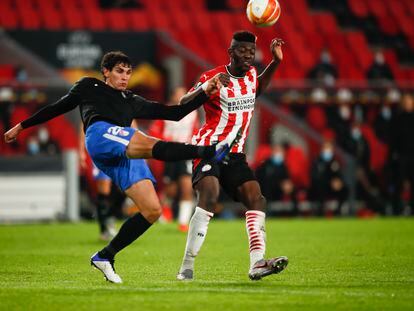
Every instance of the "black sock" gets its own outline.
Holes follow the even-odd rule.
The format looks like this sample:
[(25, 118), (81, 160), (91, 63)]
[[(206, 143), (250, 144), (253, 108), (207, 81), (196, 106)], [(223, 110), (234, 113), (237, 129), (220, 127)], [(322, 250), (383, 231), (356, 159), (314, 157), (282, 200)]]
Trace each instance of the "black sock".
[(138, 213), (127, 219), (121, 227), (118, 233), (108, 245), (97, 254), (102, 258), (112, 259), (117, 253), (137, 239), (141, 235), (152, 225), (143, 217), (141, 213)]
[(212, 158), (215, 154), (215, 145), (211, 146), (197, 146), (188, 144), (172, 142), (158, 141), (153, 147), (152, 152), (153, 158), (164, 161), (173, 161), (186, 160), (198, 158), (208, 159)]
[(99, 194), (97, 195), (97, 199), (96, 210), (98, 223), (100, 228), (100, 232), (103, 233), (106, 229), (107, 231), (107, 222), (109, 214), (109, 196), (104, 194)]

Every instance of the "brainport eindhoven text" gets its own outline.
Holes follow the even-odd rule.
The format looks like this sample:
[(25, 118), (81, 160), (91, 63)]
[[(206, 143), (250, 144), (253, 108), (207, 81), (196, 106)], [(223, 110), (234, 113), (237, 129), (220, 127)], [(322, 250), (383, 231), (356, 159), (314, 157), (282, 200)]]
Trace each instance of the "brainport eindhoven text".
[(244, 98), (236, 100), (230, 101), (228, 101), (228, 112), (233, 111), (250, 110), (254, 109), (255, 97), (251, 97), (247, 98)]

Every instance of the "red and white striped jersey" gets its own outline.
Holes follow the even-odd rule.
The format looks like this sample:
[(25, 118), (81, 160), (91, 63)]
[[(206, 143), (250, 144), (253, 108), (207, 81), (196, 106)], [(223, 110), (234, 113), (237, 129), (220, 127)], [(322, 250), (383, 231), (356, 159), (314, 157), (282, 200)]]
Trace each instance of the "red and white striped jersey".
[(230, 84), (226, 87), (222, 87), (219, 93), (214, 94), (203, 106), (206, 114), (206, 121), (197, 134), (193, 136), (192, 143), (194, 144), (207, 146), (223, 140), (231, 131), (237, 131), (242, 127), (242, 137), (239, 142), (233, 148), (231, 152), (241, 153), (243, 151), (255, 105), (256, 92), (258, 84), (257, 73), (256, 69), (252, 65), (244, 77), (236, 77), (231, 75), (227, 70), (226, 66), (222, 65), (212, 70), (203, 73), (198, 83), (193, 89), (200, 87), (200, 85), (217, 74), (222, 72), (230, 74)]
[(158, 120), (154, 122), (151, 126), (149, 130), (150, 135), (164, 140), (185, 143), (190, 143), (193, 135), (198, 129), (199, 127), (198, 112), (195, 110), (186, 116), (178, 122), (166, 120)]

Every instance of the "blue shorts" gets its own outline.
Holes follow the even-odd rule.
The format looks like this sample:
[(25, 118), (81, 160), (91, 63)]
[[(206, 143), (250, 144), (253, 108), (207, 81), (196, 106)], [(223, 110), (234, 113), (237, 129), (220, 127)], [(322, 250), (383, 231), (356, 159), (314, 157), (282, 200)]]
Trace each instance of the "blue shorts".
[(108, 176), (104, 173), (98, 168), (97, 168), (95, 164), (93, 164), (93, 168), (92, 172), (94, 180), (111, 180), (109, 176)]
[(102, 121), (99, 121), (89, 126), (85, 135), (85, 145), (96, 167), (112, 179), (112, 181), (124, 191), (140, 180), (149, 179), (155, 184), (155, 180), (145, 160), (143, 159), (129, 159), (126, 155), (126, 148), (136, 129), (125, 127), (116, 126), (110, 123)]

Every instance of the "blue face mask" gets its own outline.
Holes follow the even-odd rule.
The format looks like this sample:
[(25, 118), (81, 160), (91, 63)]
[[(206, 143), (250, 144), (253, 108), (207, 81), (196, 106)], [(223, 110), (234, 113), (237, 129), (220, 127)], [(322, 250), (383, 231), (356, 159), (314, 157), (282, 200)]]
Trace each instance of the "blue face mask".
[(30, 155), (34, 155), (38, 154), (40, 150), (39, 145), (37, 142), (29, 142), (27, 148), (28, 148), (28, 152)]
[(333, 156), (333, 152), (330, 150), (323, 150), (321, 154), (321, 158), (326, 162), (328, 162), (332, 160)]
[(358, 128), (354, 128), (351, 133), (353, 138), (356, 140), (357, 140), (361, 137), (361, 133), (359, 129)]
[(392, 114), (391, 109), (388, 107), (383, 107), (381, 111), (381, 113), (382, 117), (386, 120), (389, 120), (391, 118)]
[(283, 163), (284, 162), (284, 158), (283, 154), (279, 153), (272, 155), (271, 159), (272, 161), (275, 165), (279, 165)]

